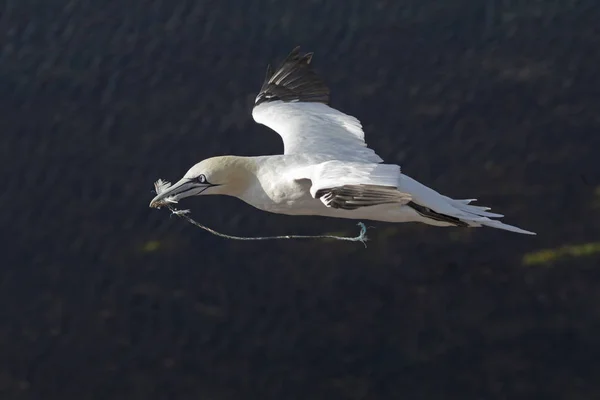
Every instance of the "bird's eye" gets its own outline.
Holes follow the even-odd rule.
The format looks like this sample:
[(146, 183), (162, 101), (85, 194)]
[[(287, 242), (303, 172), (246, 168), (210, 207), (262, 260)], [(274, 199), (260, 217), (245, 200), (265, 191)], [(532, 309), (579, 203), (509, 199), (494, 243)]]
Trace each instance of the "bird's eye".
[(202, 174), (198, 176), (197, 179), (198, 182), (203, 184), (207, 182), (206, 176), (203, 174)]

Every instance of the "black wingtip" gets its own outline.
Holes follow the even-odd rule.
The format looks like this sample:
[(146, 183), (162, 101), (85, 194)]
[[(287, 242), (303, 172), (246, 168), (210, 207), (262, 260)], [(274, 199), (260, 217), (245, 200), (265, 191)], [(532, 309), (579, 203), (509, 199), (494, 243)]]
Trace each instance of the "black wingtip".
[(274, 73), (269, 64), (264, 82), (255, 102), (255, 106), (265, 102), (276, 101), (293, 102), (291, 101), (310, 102), (319, 102), (327, 104), (329, 101), (329, 89), (315, 72), (310, 64), (314, 53), (310, 52), (300, 56), (300, 46), (296, 46), (288, 55)]
[(266, 82), (272, 77), (273, 73), (272, 69), (271, 64), (268, 64), (267, 67), (265, 76), (265, 80), (264, 81)]
[(284, 66), (285, 64), (295, 62), (299, 64), (305, 64), (307, 65), (311, 63), (314, 52), (309, 52), (304, 54), (304, 56), (300, 57), (300, 46), (296, 46), (288, 55), (281, 64), (280, 68)]
[(418, 204), (410, 200), (406, 205), (412, 208), (420, 215), (424, 217), (432, 219), (438, 221), (445, 222), (461, 227), (468, 227), (469, 225), (465, 222), (456, 217), (450, 216), (444, 214), (438, 213), (427, 207)]

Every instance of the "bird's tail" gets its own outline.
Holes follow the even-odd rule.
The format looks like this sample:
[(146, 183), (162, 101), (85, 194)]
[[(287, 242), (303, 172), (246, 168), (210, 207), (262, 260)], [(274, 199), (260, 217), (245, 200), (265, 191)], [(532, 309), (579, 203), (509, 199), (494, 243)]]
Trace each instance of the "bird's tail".
[(453, 207), (460, 211), (461, 216), (456, 216), (462, 221), (473, 227), (486, 226), (523, 234), (535, 235), (535, 233), (517, 227), (512, 225), (506, 224), (500, 221), (491, 219), (492, 218), (500, 218), (504, 216), (501, 214), (489, 212), (490, 208), (488, 207), (477, 206), (469, 204), (471, 202), (477, 199), (457, 200), (443, 196)]
[(398, 189), (411, 195), (413, 200), (409, 206), (413, 207), (422, 217), (450, 225), (476, 227), (487, 226), (495, 228), (523, 234), (535, 235), (535, 233), (492, 219), (503, 217), (503, 215), (497, 213), (489, 212), (490, 208), (486, 207), (471, 205), (470, 203), (477, 199), (471, 199), (459, 200), (449, 198), (403, 174), (401, 177), (401, 182)]

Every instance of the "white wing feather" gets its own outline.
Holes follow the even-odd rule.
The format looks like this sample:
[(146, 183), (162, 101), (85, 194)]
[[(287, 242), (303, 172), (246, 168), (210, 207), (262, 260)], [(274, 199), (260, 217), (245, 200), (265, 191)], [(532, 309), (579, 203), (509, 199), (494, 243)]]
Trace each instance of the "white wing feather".
[(310, 190), (311, 195), (315, 197), (316, 192), (322, 189), (326, 189), (338, 187), (345, 185), (373, 185), (380, 186), (397, 187), (401, 174), (399, 165), (353, 162), (332, 160), (318, 164), (294, 169), (291, 178), (294, 179), (310, 179), (312, 182)]
[(322, 103), (310, 102), (289, 102), (275, 101), (260, 104), (254, 108), (252, 114), (255, 121), (268, 127), (275, 131), (282, 137), (284, 145), (284, 154), (314, 154), (327, 155), (338, 160), (378, 163), (383, 161), (373, 150), (367, 147), (360, 121), (354, 117), (343, 113)]

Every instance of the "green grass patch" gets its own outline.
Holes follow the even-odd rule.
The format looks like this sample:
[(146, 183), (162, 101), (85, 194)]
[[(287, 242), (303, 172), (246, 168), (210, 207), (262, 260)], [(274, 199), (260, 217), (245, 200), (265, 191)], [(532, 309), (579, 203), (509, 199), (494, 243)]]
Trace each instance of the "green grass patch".
[(576, 245), (567, 245), (552, 249), (545, 249), (528, 253), (523, 256), (522, 263), (527, 266), (536, 265), (549, 264), (565, 258), (574, 257), (581, 257), (590, 256), (596, 254), (600, 254), (600, 242), (592, 242)]

